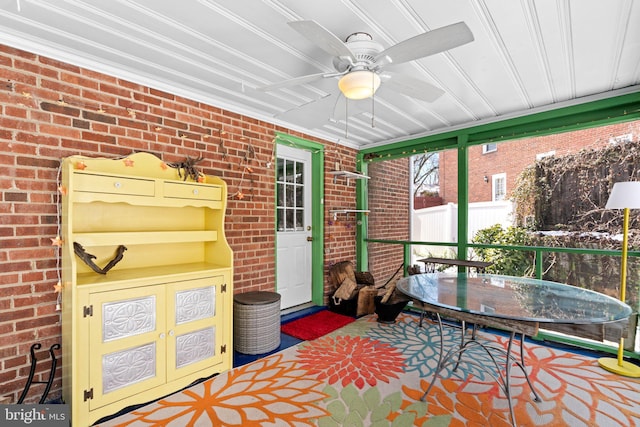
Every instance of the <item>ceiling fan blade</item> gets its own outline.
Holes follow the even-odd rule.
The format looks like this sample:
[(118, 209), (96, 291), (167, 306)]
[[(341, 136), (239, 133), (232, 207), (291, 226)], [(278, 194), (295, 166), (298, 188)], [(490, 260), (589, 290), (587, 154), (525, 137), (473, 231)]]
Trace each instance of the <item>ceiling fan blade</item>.
[(411, 61), (454, 48), (473, 41), (474, 37), (469, 28), (463, 21), (430, 31), (413, 37), (388, 48), (377, 55), (375, 60), (376, 66), (381, 67), (390, 64), (396, 64)]
[(386, 90), (391, 90), (403, 94), (412, 98), (429, 102), (433, 102), (445, 93), (443, 90), (431, 84), (421, 80), (402, 75), (390, 75), (386, 72), (383, 76), (383, 82), (382, 86), (386, 92)]
[(282, 88), (291, 87), (304, 84), (313, 81), (326, 77), (331, 77), (336, 73), (319, 73), (315, 74), (303, 76), (286, 80), (276, 83), (256, 88), (256, 90), (266, 92), (271, 91)]
[(310, 129), (317, 128), (321, 126), (329, 121), (328, 113), (332, 109), (335, 102), (335, 94), (329, 94), (324, 96), (275, 115), (276, 118), (280, 118), (291, 122), (298, 123), (303, 126)]
[(319, 128), (324, 125), (332, 123), (334, 126), (341, 121), (346, 121), (347, 111), (350, 117), (357, 115), (368, 109), (370, 104), (368, 102), (348, 100), (338, 91), (324, 96), (275, 115), (274, 117), (297, 123), (307, 128), (312, 129)]
[(311, 20), (305, 20), (301, 21), (294, 21), (288, 22), (288, 25), (302, 35), (333, 56), (340, 57), (349, 57), (354, 58), (354, 54), (345, 43), (331, 32), (316, 22)]

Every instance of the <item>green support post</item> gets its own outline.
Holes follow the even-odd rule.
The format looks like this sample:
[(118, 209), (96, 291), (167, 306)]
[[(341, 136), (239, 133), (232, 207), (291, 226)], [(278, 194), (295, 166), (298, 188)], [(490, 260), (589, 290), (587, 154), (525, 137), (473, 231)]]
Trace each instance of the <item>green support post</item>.
[[(463, 260), (467, 257), (468, 244), (467, 240), (468, 232), (468, 147), (468, 135), (458, 135), (458, 214), (457, 218), (458, 222), (457, 233), (457, 258)], [(461, 266), (457, 268), (459, 272), (466, 272), (465, 267)]]

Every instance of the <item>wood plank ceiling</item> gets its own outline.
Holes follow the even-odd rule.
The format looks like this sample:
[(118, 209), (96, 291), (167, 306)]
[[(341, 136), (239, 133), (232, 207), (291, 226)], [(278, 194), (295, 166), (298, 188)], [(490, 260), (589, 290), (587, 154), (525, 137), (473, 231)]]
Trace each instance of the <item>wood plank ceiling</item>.
[[(462, 0), (436, 1), (412, 0), (181, 0), (0, 0), (0, 43), (37, 53), (180, 95), (357, 148), (365, 148), (508, 117), (640, 91), (640, 0)], [(344, 41), (353, 32), (365, 32), (385, 48), (417, 35), (463, 20), (474, 35), (473, 42), (424, 58), (387, 67), (397, 82), (405, 81), (419, 98), (421, 87), (410, 78), (442, 88), (445, 94), (430, 102), (401, 94), (384, 79), (374, 98), (346, 102), (337, 87), (338, 77), (321, 78), (307, 83), (265, 92), (260, 87), (309, 74), (335, 72), (331, 55), (286, 23), (299, 20), (313, 20)]]

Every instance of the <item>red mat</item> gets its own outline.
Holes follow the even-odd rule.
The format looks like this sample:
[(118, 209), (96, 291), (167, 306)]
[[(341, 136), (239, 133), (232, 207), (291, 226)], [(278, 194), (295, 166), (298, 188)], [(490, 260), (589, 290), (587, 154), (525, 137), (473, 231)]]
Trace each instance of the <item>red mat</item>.
[(286, 334), (304, 340), (312, 340), (318, 338), (352, 322), (355, 321), (355, 318), (332, 312), (328, 310), (321, 311), (281, 325), (281, 331)]

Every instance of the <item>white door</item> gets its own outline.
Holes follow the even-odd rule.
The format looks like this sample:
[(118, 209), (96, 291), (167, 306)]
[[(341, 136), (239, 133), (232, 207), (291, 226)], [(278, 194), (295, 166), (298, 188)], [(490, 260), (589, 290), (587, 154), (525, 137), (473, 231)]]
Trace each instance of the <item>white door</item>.
[(309, 151), (278, 145), (276, 174), (277, 186), (276, 192), (277, 262), (277, 291), (281, 296), (281, 308), (284, 309), (310, 302), (312, 297), (311, 240), (311, 155)]

